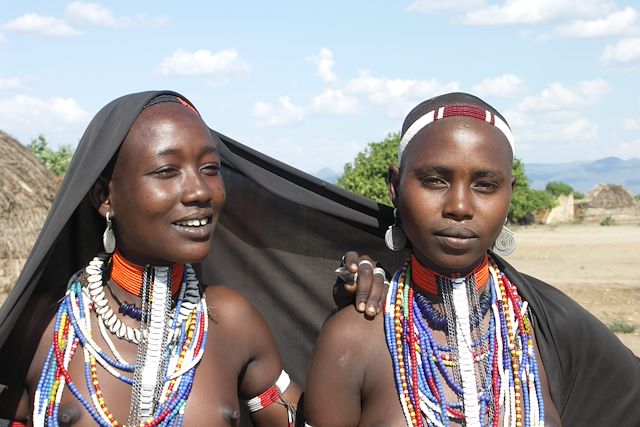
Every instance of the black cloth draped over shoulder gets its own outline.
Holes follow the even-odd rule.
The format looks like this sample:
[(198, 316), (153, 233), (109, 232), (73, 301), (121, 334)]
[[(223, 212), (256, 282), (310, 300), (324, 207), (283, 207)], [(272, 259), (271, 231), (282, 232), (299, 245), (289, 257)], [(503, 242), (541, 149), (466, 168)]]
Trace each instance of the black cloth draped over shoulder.
[[(332, 291), (339, 259), (346, 250), (352, 249), (369, 255), (390, 270), (397, 268), (409, 252), (389, 252), (384, 245), (384, 232), (393, 219), (391, 208), (336, 187), (275, 160), (212, 130), (223, 160), (223, 176), (227, 191), (227, 201), (216, 230), (210, 256), (199, 266), (203, 284), (230, 286), (244, 294), (265, 317), (277, 341), (286, 370), (303, 387), (314, 342), (325, 320), (334, 310)], [(14, 407), (40, 335), (51, 318), (72, 274), (81, 268), (100, 250), (104, 222), (86, 198), (92, 185), (114, 156), (132, 124), (147, 102), (164, 91), (128, 95), (111, 102), (96, 115), (83, 136), (42, 230), (14, 290), (0, 309), (0, 383), (10, 388), (0, 395), (0, 407)], [(553, 399), (565, 425), (601, 425), (640, 426), (640, 362), (605, 326), (559, 291), (529, 276), (520, 274), (507, 264), (499, 260), (532, 308), (537, 339), (549, 380)]]

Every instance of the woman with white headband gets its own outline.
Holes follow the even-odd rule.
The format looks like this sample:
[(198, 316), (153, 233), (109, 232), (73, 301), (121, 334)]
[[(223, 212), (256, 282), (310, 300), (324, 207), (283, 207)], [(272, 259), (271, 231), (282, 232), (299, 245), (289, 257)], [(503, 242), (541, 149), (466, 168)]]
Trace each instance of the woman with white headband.
[(390, 165), (388, 177), (389, 192), (397, 213), (396, 223), (390, 227), (385, 238), (388, 248), (399, 251), (409, 239), (412, 251), (393, 276), (385, 306), (385, 315), (371, 320), (360, 318), (352, 306), (345, 308), (328, 321), (316, 345), (305, 390), (305, 418), (313, 427), (368, 426), (542, 426), (547, 425), (640, 426), (640, 362), (608, 328), (559, 291), (536, 279), (517, 272), (500, 257), (513, 249), (513, 239), (505, 224), (515, 181), (512, 171), (514, 143), (510, 129), (500, 114), (479, 98), (463, 93), (451, 93), (428, 100), (415, 107), (404, 121), (397, 165)]

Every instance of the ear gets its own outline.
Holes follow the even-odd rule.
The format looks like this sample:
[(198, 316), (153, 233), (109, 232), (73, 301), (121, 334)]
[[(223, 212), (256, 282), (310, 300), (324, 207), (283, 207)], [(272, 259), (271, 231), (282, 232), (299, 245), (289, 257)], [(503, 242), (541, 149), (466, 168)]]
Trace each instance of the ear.
[(96, 209), (101, 216), (106, 217), (107, 212), (111, 212), (112, 208), (110, 203), (109, 194), (109, 181), (105, 178), (101, 176), (94, 184), (89, 192), (89, 197), (92, 204)]
[(400, 180), (400, 171), (396, 165), (390, 165), (388, 169), (387, 175), (386, 179), (388, 187), (389, 195), (394, 206), (394, 207), (398, 207), (399, 184)]
[(515, 186), (517, 181), (517, 177), (513, 176), (512, 175), (511, 182), (511, 187), (512, 193), (515, 189)]

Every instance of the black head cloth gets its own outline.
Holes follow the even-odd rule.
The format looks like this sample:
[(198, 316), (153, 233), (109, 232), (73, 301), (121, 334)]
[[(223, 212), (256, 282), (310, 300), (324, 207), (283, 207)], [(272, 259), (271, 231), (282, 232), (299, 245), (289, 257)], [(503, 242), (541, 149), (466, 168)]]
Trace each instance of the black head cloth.
[[(99, 111), (90, 123), (80, 141), (38, 238), (12, 291), (0, 309), (0, 383), (16, 388), (15, 381), (22, 381), (43, 330), (57, 309), (57, 302), (64, 293), (68, 279), (102, 249), (101, 235), (105, 225), (104, 220), (97, 212), (88, 199), (87, 194), (101, 173), (112, 166), (111, 162), (133, 123), (148, 102), (158, 96), (170, 95), (175, 99), (179, 94), (168, 91), (151, 91), (123, 96), (111, 102)], [(0, 395), (0, 407), (12, 404), (5, 401), (6, 392)], [(37, 339), (24, 339), (26, 335)]]
[[(241, 291), (266, 318), (278, 342), (286, 368), (298, 383), (304, 384), (307, 366), (315, 339), (324, 321), (334, 308), (332, 292), (338, 261), (346, 249), (363, 250), (392, 268), (399, 264), (402, 254), (386, 251), (382, 237), (393, 216), (390, 208), (336, 187), (268, 157), (212, 130), (212, 136), (220, 141), (219, 150), (223, 160), (223, 176), (227, 191), (227, 201), (214, 235), (211, 254), (200, 266), (203, 284), (223, 284)], [(86, 264), (102, 247), (101, 238), (105, 223), (88, 200), (87, 193), (100, 175), (111, 167), (113, 158), (136, 118), (147, 104), (157, 102), (163, 94), (184, 97), (168, 90), (127, 95), (113, 101), (99, 111), (84, 133), (42, 230), (12, 293), (0, 310), (0, 366), (12, 368), (0, 370), (0, 383), (18, 387), (33, 356), (38, 339), (24, 340), (24, 334), (39, 337), (55, 312), (59, 298), (63, 295), (69, 278)]]

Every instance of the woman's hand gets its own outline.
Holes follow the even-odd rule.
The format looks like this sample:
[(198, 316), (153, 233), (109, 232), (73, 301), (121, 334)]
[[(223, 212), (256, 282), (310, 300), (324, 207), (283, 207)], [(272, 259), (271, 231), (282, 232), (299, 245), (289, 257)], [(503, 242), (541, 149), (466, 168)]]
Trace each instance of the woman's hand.
[(342, 258), (341, 266), (335, 271), (338, 275), (333, 294), (336, 305), (341, 308), (353, 303), (359, 312), (364, 312), (366, 317), (373, 318), (382, 311), (389, 285), (386, 271), (378, 265), (376, 261), (365, 255), (360, 255), (354, 251), (348, 251)]

